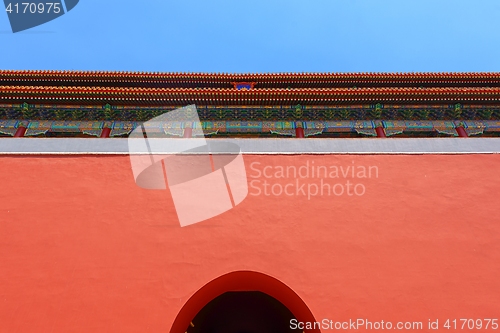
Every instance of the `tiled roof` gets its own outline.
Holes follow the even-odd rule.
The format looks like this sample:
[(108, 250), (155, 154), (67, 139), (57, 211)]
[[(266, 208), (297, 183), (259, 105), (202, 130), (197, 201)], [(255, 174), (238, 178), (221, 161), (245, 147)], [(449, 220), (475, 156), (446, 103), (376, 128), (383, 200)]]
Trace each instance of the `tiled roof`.
[(12, 102), (42, 102), (46, 101), (76, 103), (80, 102), (101, 104), (114, 102), (124, 104), (155, 105), (159, 104), (174, 105), (197, 103), (195, 104), (251, 105), (305, 103), (313, 105), (321, 104), (326, 105), (330, 104), (383, 102), (387, 103), (412, 102), (441, 103), (472, 102), (491, 103), (500, 101), (500, 87), (443, 87), (439, 88), (389, 87), (345, 88), (321, 88), (275, 89), (267, 88), (245, 91), (223, 88), (155, 88), (133, 87), (99, 87), (77, 86), (62, 87), (54, 86), (0, 86), (0, 100)]
[(44, 77), (50, 76), (54, 77), (111, 78), (115, 77), (126, 78), (156, 78), (169, 79), (174, 78), (197, 79), (213, 79), (222, 78), (242, 80), (243, 79), (259, 79), (263, 78), (268, 79), (286, 80), (301, 79), (346, 79), (350, 78), (363, 79), (363, 78), (370, 79), (374, 78), (381, 79), (452, 79), (450, 80), (461, 79), (467, 80), (474, 79), (489, 79), (493, 78), (500, 79), (500, 73), (496, 72), (469, 73), (441, 72), (443, 73), (429, 72), (389, 73), (171, 73), (149, 72), (130, 72), (108, 71), (63, 71), (41, 70), (0, 70), (0, 77)]
[[(358, 103), (405, 103), (409, 102), (424, 103), (500, 103), (500, 73), (263, 73), (236, 74), (218, 73), (160, 73), (34, 70), (34, 71), (0, 70), (0, 101), (7, 102), (91, 104), (113, 103), (127, 105), (174, 105), (193, 104), (244, 105), (262, 105), (297, 104), (324, 105)], [(237, 91), (234, 84), (239, 82), (250, 82), (252, 87), (249, 91)]]
[(286, 87), (290, 85), (297, 87), (337, 86), (368, 85), (416, 85), (420, 84), (431, 85), (437, 84), (466, 85), (495, 85), (500, 86), (500, 73), (493, 72), (489, 73), (245, 73), (179, 73), (88, 71), (60, 71), (38, 70), (33, 71), (19, 70), (0, 70), (0, 84), (20, 82), (19, 84), (25, 84), (31, 82), (43, 82), (47, 84), (63, 82), (78, 84), (85, 83), (97, 83), (101, 85), (128, 84), (144, 84), (152, 86), (158, 86), (172, 84), (176, 86), (183, 87), (200, 85), (204, 86), (209, 85), (231, 87), (233, 82), (241, 81), (246, 82), (256, 82), (257, 87)]

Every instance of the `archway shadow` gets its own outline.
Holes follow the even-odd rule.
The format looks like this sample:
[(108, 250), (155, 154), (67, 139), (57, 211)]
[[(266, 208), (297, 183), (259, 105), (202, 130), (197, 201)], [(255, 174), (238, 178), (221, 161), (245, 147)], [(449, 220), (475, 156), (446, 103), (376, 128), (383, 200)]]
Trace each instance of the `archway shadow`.
[[(265, 331), (277, 329), (277, 323), (273, 324), (270, 316), (263, 313), (259, 308), (268, 310), (276, 320), (282, 322), (288, 318), (295, 318), (300, 322), (315, 322), (314, 316), (301, 298), (290, 288), (282, 282), (268, 275), (251, 271), (238, 271), (223, 275), (206, 284), (191, 297), (182, 308), (173, 323), (170, 333), (199, 333), (196, 324), (192, 328), (191, 324), (196, 317), (200, 326), (205, 324), (203, 332), (208, 332), (216, 327), (219, 332), (230, 333), (253, 333), (257, 328), (255, 325), (245, 325), (241, 323), (248, 323), (251, 316), (261, 316), (253, 321), (262, 320), (264, 325), (257, 329)], [(230, 311), (233, 318), (239, 318), (239, 322), (219, 313), (222, 311)], [(321, 331), (317, 330), (306, 330), (306, 333), (317, 333)], [(206, 320), (207, 313), (212, 313), (212, 319)], [(243, 302), (248, 305), (237, 305)], [(282, 332), (279, 328), (277, 332)]]

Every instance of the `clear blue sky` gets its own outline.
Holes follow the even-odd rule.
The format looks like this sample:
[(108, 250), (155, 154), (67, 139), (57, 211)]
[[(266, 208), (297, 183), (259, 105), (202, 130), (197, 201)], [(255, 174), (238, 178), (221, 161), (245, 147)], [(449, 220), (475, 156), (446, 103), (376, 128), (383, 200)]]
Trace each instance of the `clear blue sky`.
[(77, 7), (62, 17), (33, 29), (15, 34), (11, 32), (6, 12), (0, 13), (0, 69), (48, 69), (186, 72), (331, 72), (500, 71), (500, 0), (286, 0), (227, 0), (223, 1), (197, 0), (81, 0)]

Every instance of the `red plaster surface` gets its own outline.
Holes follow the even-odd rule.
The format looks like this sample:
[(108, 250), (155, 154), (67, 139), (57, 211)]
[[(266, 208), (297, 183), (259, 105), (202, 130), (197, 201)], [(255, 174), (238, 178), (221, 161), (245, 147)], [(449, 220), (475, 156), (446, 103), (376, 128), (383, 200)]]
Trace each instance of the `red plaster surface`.
[[(303, 165), (308, 161), (317, 165), (378, 166), (379, 178), (351, 180), (366, 186), (364, 196), (319, 196), (308, 199), (303, 196), (256, 196), (250, 195), (236, 208), (212, 219), (180, 229), (169, 191), (144, 190), (134, 184), (128, 156), (0, 157), (0, 332), (169, 332), (178, 313), (191, 296), (207, 283), (229, 272), (249, 270), (267, 274), (288, 286), (303, 300), (317, 320), (327, 318), (336, 321), (363, 318), (373, 321), (423, 321), (425, 330), (428, 319), (500, 318), (500, 268), (499, 155), (351, 156), (245, 156), (248, 176), (256, 176), (249, 167), (253, 161), (266, 165)], [(283, 185), (293, 180), (275, 180)], [(346, 179), (332, 179), (331, 183), (342, 182)], [(311, 184), (319, 179), (305, 179)]]

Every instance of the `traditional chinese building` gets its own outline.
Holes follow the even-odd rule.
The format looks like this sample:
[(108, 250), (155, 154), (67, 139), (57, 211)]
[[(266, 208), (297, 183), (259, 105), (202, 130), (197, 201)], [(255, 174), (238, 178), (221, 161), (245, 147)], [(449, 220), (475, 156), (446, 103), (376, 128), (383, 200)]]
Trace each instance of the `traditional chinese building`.
[[(500, 149), (500, 83), (499, 73), (321, 74), (209, 74), (25, 71), (0, 71), (0, 243), (0, 332), (123, 332), (220, 333), (323, 332), (352, 329), (362, 331), (382, 330), (437, 331), (462, 330), (463, 318), (467, 329), (498, 330), (500, 287), (500, 231), (498, 206)], [(225, 165), (211, 155), (211, 169), (202, 177), (223, 176), (222, 187), (215, 177), (200, 181), (186, 193), (193, 199), (181, 208), (212, 215), (206, 220), (182, 227), (178, 197), (190, 179), (172, 183), (164, 157), (150, 156), (136, 173), (130, 149), (131, 136), (139, 129), (145, 134), (140, 143), (150, 152), (155, 139), (173, 136), (188, 144), (201, 135), (209, 142), (227, 141), (240, 147), (240, 153)], [(153, 120), (187, 105), (195, 105), (199, 122), (174, 120), (167, 123)], [(161, 177), (162, 187), (138, 182), (144, 170)], [(236, 169), (243, 167), (243, 171), (244, 184), (234, 182)], [(225, 209), (215, 215), (205, 200)]]
[(499, 130), (500, 108), (499, 102), (500, 76), (496, 73), (435, 73), (381, 74), (368, 73), (330, 74), (210, 74), (43, 71), (1, 71), (0, 76), (0, 133), (9, 136), (49, 137), (58, 136), (102, 136), (123, 137), (140, 123), (181, 106), (196, 104), (205, 135), (224, 136), (277, 137), (281, 136), (348, 137), (388, 136), (403, 137), (470, 136), (496, 136)]

